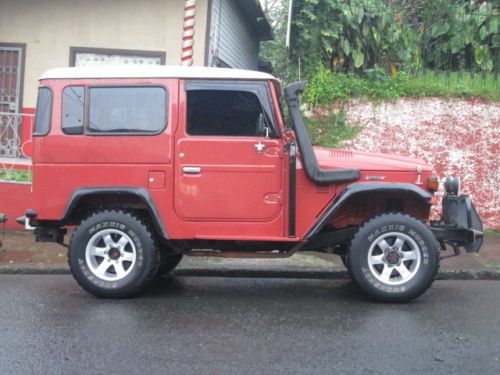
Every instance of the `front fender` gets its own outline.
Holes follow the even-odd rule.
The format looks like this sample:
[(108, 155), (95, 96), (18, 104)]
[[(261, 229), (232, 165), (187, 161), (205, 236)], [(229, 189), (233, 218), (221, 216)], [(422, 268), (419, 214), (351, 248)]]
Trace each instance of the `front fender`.
[(327, 208), (314, 224), (304, 237), (305, 240), (308, 240), (314, 236), (324, 227), (347, 200), (359, 194), (370, 192), (401, 192), (410, 193), (417, 199), (424, 203), (430, 204), (432, 196), (430, 193), (415, 185), (407, 183), (381, 183), (359, 182), (351, 184), (344, 189), (339, 195)]

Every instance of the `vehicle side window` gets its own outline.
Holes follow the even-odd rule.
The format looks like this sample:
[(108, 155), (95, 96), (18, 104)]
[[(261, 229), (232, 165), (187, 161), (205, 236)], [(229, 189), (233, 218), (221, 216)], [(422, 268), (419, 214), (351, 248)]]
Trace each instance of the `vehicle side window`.
[(129, 133), (154, 134), (161, 132), (166, 127), (167, 119), (167, 94), (165, 89), (161, 87), (91, 87), (89, 90), (89, 109), (88, 132), (92, 134), (125, 134)]
[(52, 98), (52, 92), (49, 88), (45, 87), (41, 87), (38, 92), (38, 96), (37, 103), (35, 123), (33, 135), (38, 136), (43, 136), (48, 134), (50, 129), (51, 120)]
[(188, 105), (187, 120), (187, 134), (194, 136), (241, 136), (258, 137), (264, 135), (262, 120), (264, 115), (259, 99), (254, 93), (245, 91), (213, 90), (193, 90), (187, 92), (187, 101)]
[(84, 102), (84, 86), (68, 86), (63, 90), (62, 107), (62, 129), (65, 134), (74, 135), (83, 133)]

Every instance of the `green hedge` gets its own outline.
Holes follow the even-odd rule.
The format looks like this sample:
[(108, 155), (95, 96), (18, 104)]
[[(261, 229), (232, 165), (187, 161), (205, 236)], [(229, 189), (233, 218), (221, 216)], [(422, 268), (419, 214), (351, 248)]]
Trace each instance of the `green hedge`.
[(352, 74), (334, 73), (327, 69), (320, 66), (310, 78), (305, 95), (307, 103), (312, 106), (331, 103), (340, 100), (346, 100), (350, 98), (366, 98), (378, 100), (384, 100), (402, 97), (427, 97), (431, 96), (446, 97), (479, 97), (489, 100), (500, 101), (500, 84), (492, 74), (479, 74), (473, 75), (454, 72), (449, 74), (431, 72), (410, 78), (403, 72), (394, 77), (377, 70), (367, 71), (364, 76), (360, 76)]

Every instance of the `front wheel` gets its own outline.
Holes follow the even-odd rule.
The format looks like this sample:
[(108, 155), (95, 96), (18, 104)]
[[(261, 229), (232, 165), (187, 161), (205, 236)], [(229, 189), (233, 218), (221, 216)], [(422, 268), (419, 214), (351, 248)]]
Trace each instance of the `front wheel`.
[(354, 277), (352, 272), (352, 268), (350, 262), (349, 255), (347, 254), (345, 255), (341, 255), (340, 257), (343, 264), (347, 270), (349, 275), (352, 280), (354, 280)]
[(134, 215), (123, 211), (105, 210), (96, 212), (82, 222), (74, 233), (70, 242), (68, 252), (69, 263), (72, 274), (82, 288), (94, 295), (100, 297), (124, 297), (132, 295), (146, 286), (154, 277), (159, 267), (160, 257), (156, 242), (147, 225)]
[(385, 214), (373, 218), (362, 226), (353, 238), (349, 252), (351, 271), (356, 282), (367, 294), (377, 300), (387, 302), (406, 302), (423, 294), (431, 285), (436, 277), (439, 267), (439, 248), (433, 233), (421, 222), (407, 215), (401, 214)]

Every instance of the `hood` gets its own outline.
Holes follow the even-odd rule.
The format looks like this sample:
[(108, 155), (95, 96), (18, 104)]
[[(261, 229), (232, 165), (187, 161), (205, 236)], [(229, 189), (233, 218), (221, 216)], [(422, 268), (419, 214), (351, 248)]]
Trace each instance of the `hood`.
[(320, 167), (330, 169), (335, 168), (356, 168), (362, 171), (408, 171), (415, 172), (417, 167), (421, 167), (422, 172), (431, 172), (432, 168), (422, 159), (379, 153), (371, 153), (355, 151), (341, 150), (318, 147), (314, 147), (314, 151)]

